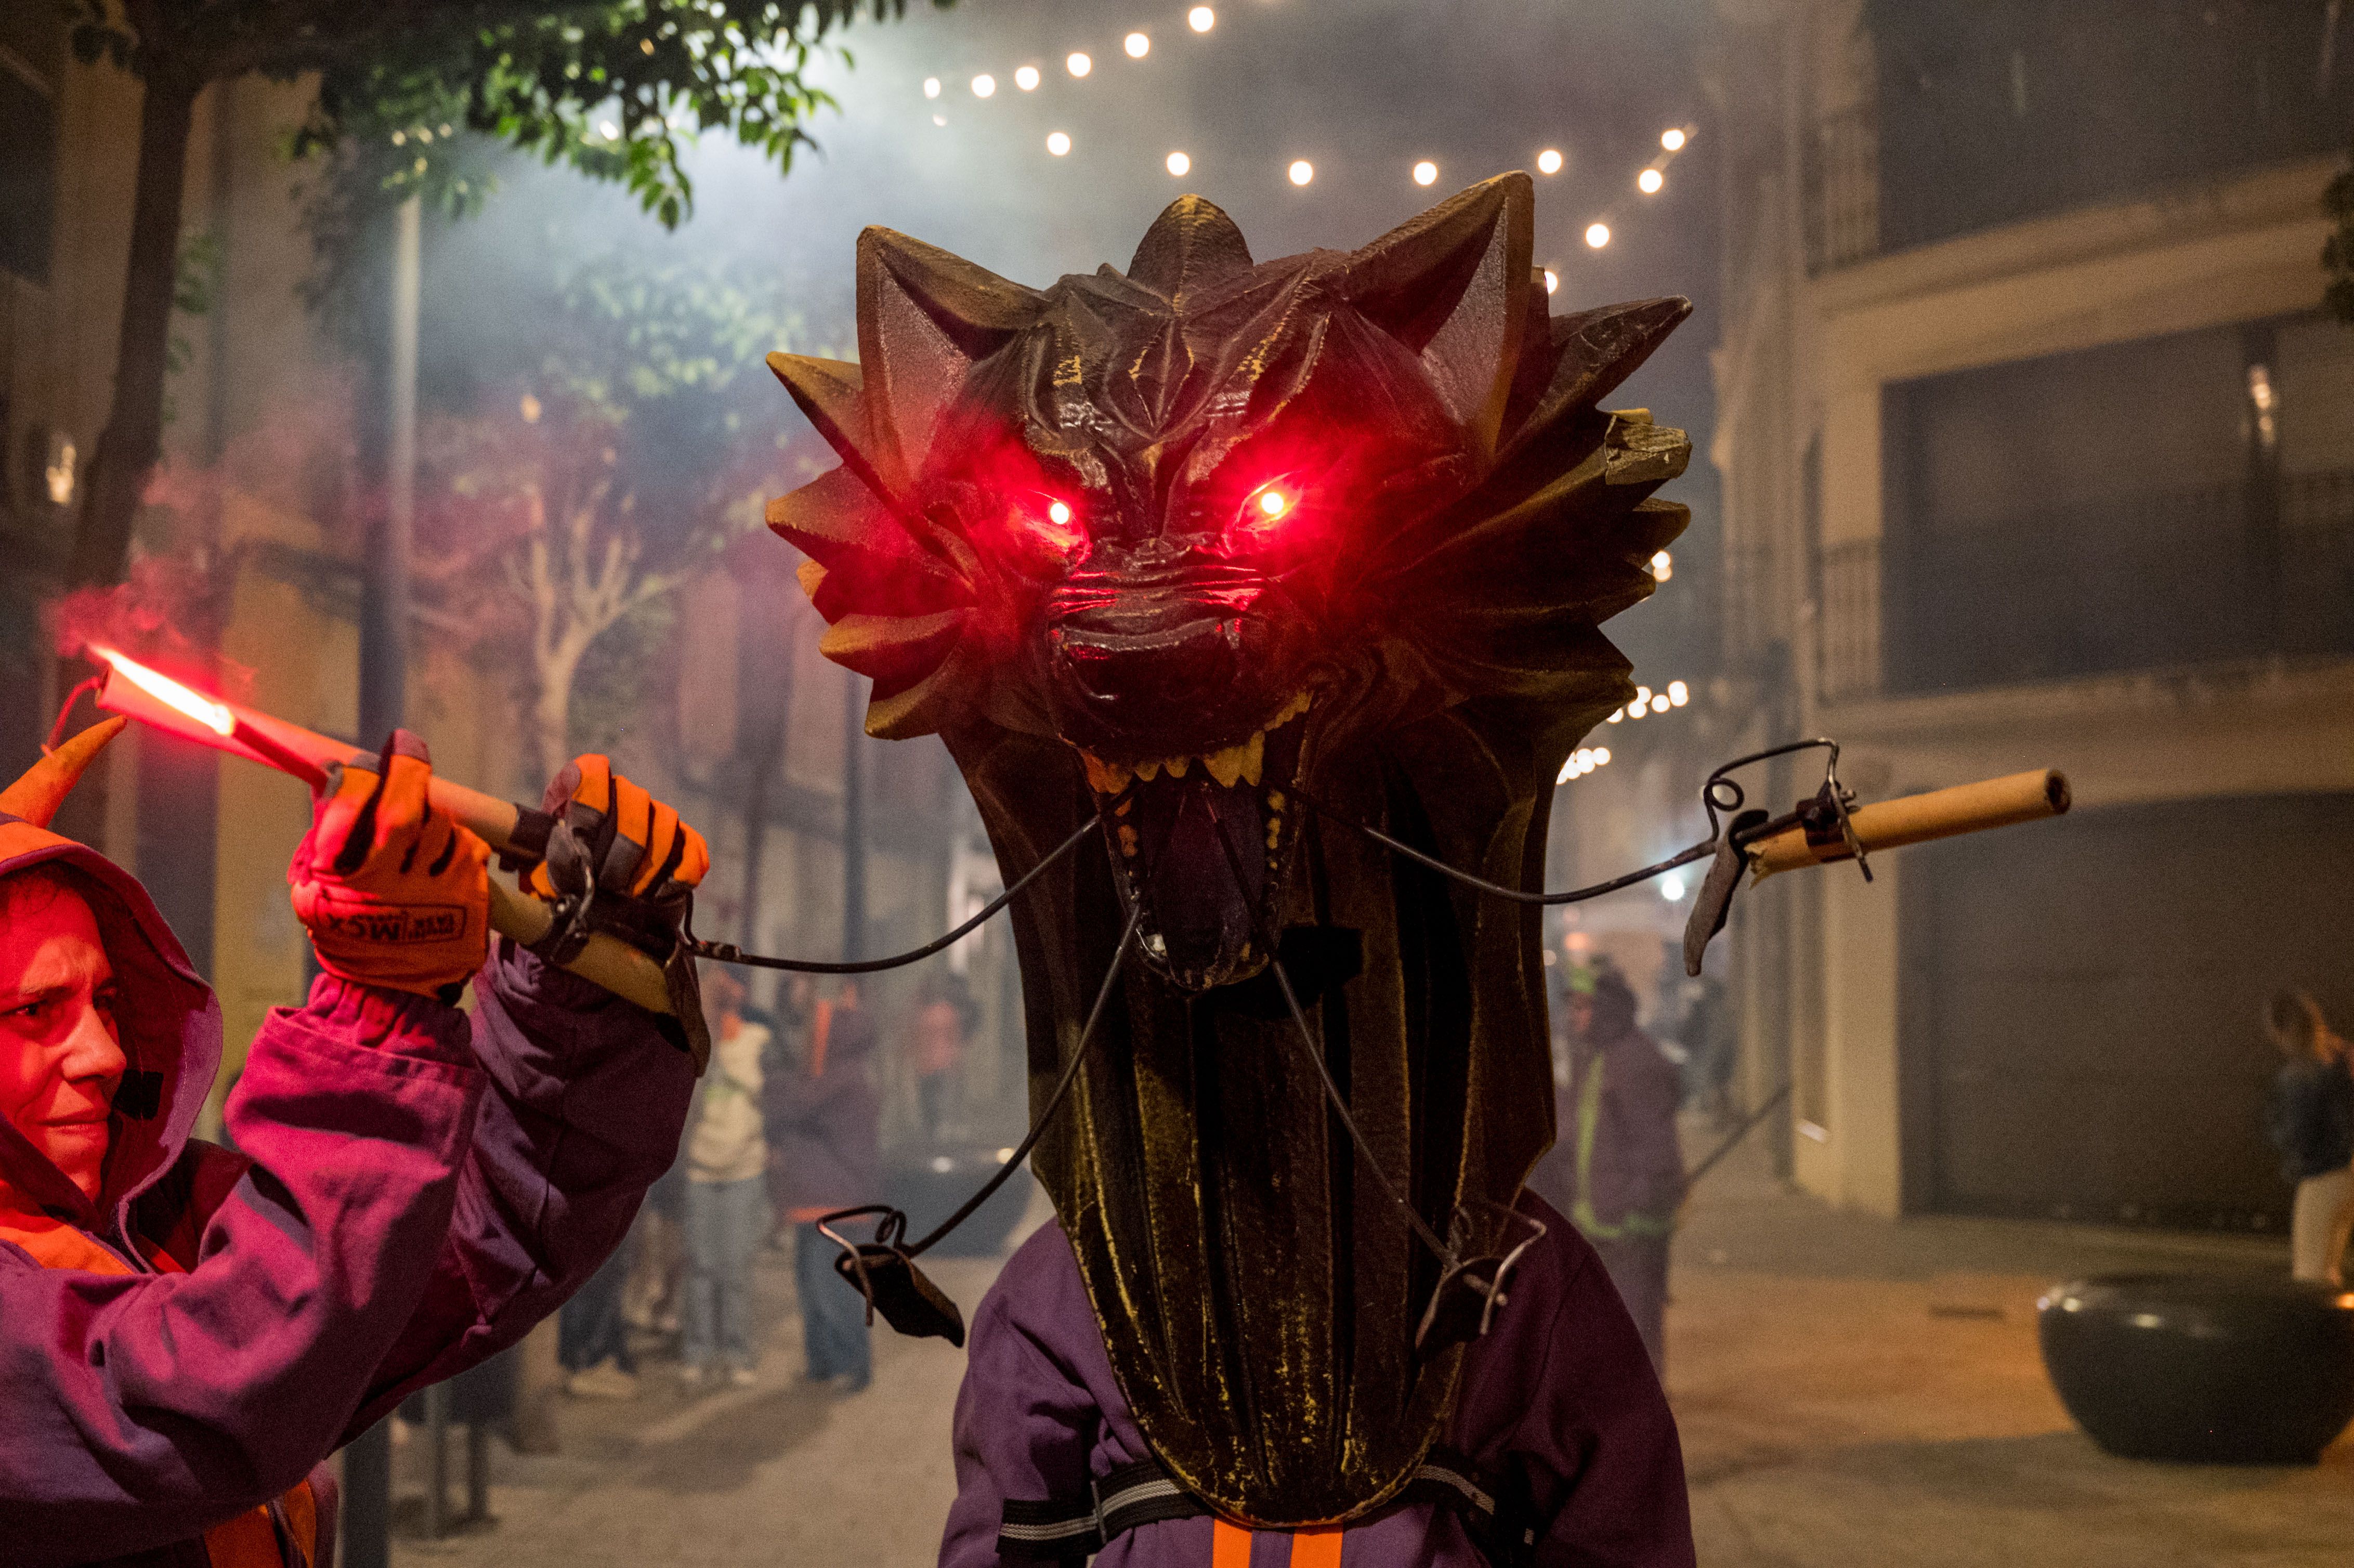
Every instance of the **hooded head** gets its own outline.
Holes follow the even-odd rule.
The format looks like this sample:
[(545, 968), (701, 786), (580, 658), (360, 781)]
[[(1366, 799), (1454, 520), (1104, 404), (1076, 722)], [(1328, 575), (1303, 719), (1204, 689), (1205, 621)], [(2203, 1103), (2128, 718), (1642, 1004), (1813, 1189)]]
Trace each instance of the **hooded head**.
[(138, 882), (92, 850), (48, 831), (48, 823), (79, 774), (123, 725), (118, 718), (82, 732), (0, 793), (0, 1205), (63, 1214), (86, 1228), (103, 1229), (121, 1207), (170, 1167), (186, 1139), (219, 1062), (220, 1025), (217, 1005)]
[[(1058, 1078), (1131, 914), (1140, 944), (1067, 1104), (1036, 1145), (1035, 1166), (1070, 1236), (1123, 1393), (1161, 1459), (1227, 1517), (1276, 1528), (1355, 1518), (1400, 1490), (1446, 1420), (1461, 1350), (1418, 1354), (1416, 1333), (1440, 1277), (1327, 1107), (1310, 1050), (1321, 1054), (1382, 1169), (1433, 1229), (1482, 1253), (1553, 1128), (1538, 913), (1471, 896), (1333, 824), (1352, 818), (1483, 877), (1525, 885), (1542, 874), (1545, 817), (1559, 765), (1585, 730), (1632, 694), (1626, 664), (1596, 627), (1651, 590), (1647, 563), (1683, 525), (1684, 509), (1649, 498), (1688, 458), (1682, 433), (1596, 407), (1690, 310), (1657, 299), (1553, 318), (1532, 257), (1532, 182), (1512, 174), (1470, 189), (1361, 249), (1256, 261), (1233, 221), (1198, 196), (1167, 208), (1129, 262), (1033, 290), (903, 236), (869, 229), (858, 246), (858, 365), (773, 355), (770, 364), (843, 464), (769, 507), (771, 526), (809, 555), (801, 577), (830, 627), (823, 651), (874, 681), (870, 734), (943, 735), (978, 802), (1009, 885), (1090, 816), (1102, 836), (1013, 906), (1035, 1104)], [(1305, 1047), (1269, 967), (1278, 958), (1315, 1039)]]

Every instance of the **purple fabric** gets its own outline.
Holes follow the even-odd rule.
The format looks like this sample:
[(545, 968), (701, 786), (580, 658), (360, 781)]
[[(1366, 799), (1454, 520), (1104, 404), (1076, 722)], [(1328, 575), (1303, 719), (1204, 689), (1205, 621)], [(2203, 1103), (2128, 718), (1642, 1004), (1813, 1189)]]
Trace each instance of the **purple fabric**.
[[(164, 1074), (164, 1115), (150, 1123), (122, 1122), (100, 1206), (61, 1201), (62, 1174), (20, 1137), (0, 1138), (0, 1176), (120, 1253), (138, 1272), (122, 1277), (42, 1267), (18, 1247), (0, 1243), (0, 1538), (11, 1568), (129, 1559), (202, 1562), (192, 1537), (296, 1485), (332, 1449), (422, 1383), (452, 1374), (518, 1338), (618, 1245), (642, 1189), (667, 1165), (684, 1116), (693, 1069), (645, 1013), (503, 944), (478, 980), (474, 1019), (427, 999), (321, 979), (302, 1010), (276, 1010), (255, 1039), (228, 1113), (240, 1155), (188, 1140), (220, 1055), (219, 1012), (135, 881), (78, 847), (0, 863), (0, 876), (38, 859), (59, 859), (85, 877), (122, 986), (136, 1067)], [(135, 1204), (141, 1234), (192, 1234), (186, 1275), (152, 1273), (126, 1239)]]
[(771, 1198), (787, 1217), (814, 1210), (833, 1210), (880, 1200), (878, 1139), (880, 1104), (873, 1061), (877, 1034), (870, 1013), (863, 1008), (833, 1011), (829, 1028), (825, 1073), (813, 1078), (801, 1064), (788, 1065), (764, 1085), (764, 1113), (770, 1138)]
[[(1643, 1346), (1590, 1246), (1541, 1200), (1524, 1193), (1521, 1206), (1549, 1227), (1545, 1238), (1530, 1250), (1492, 1333), (1471, 1347), (1446, 1441), (1491, 1472), (1515, 1462), (1526, 1470), (1540, 1514), (1552, 1520), (1533, 1560), (1543, 1568), (1689, 1568), (1694, 1558), (1677, 1430)], [(959, 1488), (940, 1551), (941, 1568), (998, 1568), (995, 1541), (1004, 1500), (1084, 1496), (1091, 1478), (1150, 1456), (1113, 1376), (1069, 1244), (1059, 1225), (1046, 1224), (1018, 1249), (976, 1312), (953, 1430)], [(1452, 1512), (1416, 1504), (1380, 1512), (1347, 1531), (1342, 1561), (1352, 1568), (1482, 1568), (1483, 1561)], [(1146, 1525), (1118, 1537), (1096, 1560), (1098, 1568), (1203, 1568), (1210, 1562), (1212, 1520), (1197, 1518)], [(1257, 1568), (1278, 1568), (1288, 1560), (1288, 1537), (1260, 1531), (1252, 1552)]]

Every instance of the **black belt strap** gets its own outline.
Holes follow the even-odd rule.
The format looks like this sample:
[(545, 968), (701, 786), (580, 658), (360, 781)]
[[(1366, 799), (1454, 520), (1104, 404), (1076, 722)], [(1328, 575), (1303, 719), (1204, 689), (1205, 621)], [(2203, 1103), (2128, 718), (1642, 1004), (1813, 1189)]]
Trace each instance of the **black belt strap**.
[[(1002, 1560), (1028, 1562), (1076, 1562), (1092, 1556), (1124, 1531), (1152, 1522), (1204, 1516), (1212, 1511), (1181, 1487), (1157, 1461), (1150, 1459), (1117, 1468), (1091, 1482), (1091, 1495), (1034, 1500), (1009, 1499), (1003, 1503), (997, 1551)], [(1515, 1478), (1491, 1478), (1459, 1453), (1435, 1447), (1399, 1495), (1398, 1502), (1450, 1508), (1461, 1515), (1469, 1534), (1495, 1568), (1516, 1568), (1532, 1558), (1541, 1525)]]

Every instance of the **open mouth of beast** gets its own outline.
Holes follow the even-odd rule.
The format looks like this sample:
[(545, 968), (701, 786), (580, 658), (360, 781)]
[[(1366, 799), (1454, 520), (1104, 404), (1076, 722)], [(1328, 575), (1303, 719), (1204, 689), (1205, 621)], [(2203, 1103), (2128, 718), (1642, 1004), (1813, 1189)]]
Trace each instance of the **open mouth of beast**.
[(1182, 989), (1199, 991), (1249, 978), (1264, 968), (1269, 956), (1260, 932), (1273, 928), (1273, 903), (1299, 810), (1292, 791), (1302, 758), (1310, 695), (1302, 691), (1244, 742), (1204, 754), (1118, 763), (1081, 751), (1097, 809), (1114, 846), (1123, 900), (1143, 911), (1138, 933), (1147, 961)]

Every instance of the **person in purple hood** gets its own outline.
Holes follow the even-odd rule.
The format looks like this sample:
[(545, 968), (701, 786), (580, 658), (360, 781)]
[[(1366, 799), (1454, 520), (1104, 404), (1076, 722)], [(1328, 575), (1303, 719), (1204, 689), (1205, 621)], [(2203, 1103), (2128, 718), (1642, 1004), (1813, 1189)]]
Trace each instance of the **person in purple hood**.
[[(678, 1028), (504, 942), (488, 950), (486, 847), (427, 803), (430, 763), (415, 737), (398, 733), (376, 771), (349, 768), (322, 801), (289, 875), (324, 971), (303, 1007), (275, 1010), (254, 1041), (226, 1114), (237, 1153), (190, 1138), (222, 1056), (220, 1009), (136, 880), (96, 853), (45, 829), (73, 778), (120, 726), (119, 719), (70, 741), (0, 796), (0, 1558), (15, 1568), (109, 1563), (174, 1568), (314, 1568), (333, 1550), (332, 1489), (321, 1461), (403, 1398), (514, 1343), (599, 1265), (620, 1240), (644, 1189), (672, 1160), (696, 1070)], [(596, 846), (600, 886), (636, 895), (692, 885), (708, 863), (699, 837), (598, 758), (581, 758), (549, 801)], [(452, 1005), (470, 977), (478, 1000), (471, 1018)]]

